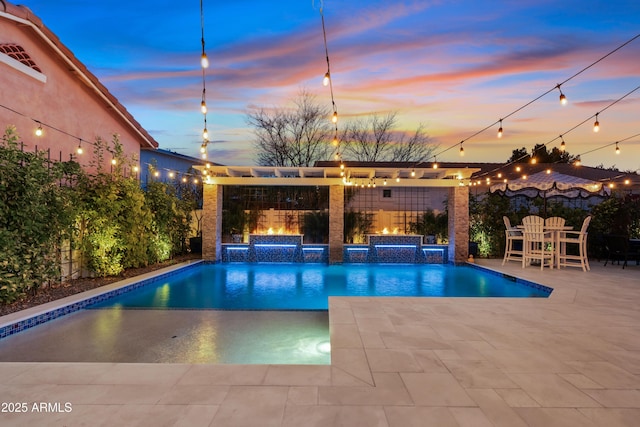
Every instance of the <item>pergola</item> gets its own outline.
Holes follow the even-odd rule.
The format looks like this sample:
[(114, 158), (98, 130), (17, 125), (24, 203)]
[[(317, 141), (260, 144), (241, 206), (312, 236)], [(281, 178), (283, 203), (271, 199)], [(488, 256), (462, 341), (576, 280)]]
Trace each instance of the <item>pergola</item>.
[(329, 188), (329, 263), (343, 263), (344, 225), (344, 193), (346, 187), (358, 185), (364, 182), (373, 182), (378, 185), (392, 188), (415, 187), (444, 187), (449, 189), (449, 244), (448, 253), (449, 259), (458, 264), (466, 261), (468, 254), (469, 228), (469, 212), (468, 205), (470, 175), (480, 170), (475, 168), (389, 167), (366, 166), (294, 167), (232, 166), (198, 166), (194, 167), (202, 172), (204, 185), (203, 198), (202, 254), (204, 260), (221, 261), (222, 229), (222, 205), (224, 186), (325, 186)]

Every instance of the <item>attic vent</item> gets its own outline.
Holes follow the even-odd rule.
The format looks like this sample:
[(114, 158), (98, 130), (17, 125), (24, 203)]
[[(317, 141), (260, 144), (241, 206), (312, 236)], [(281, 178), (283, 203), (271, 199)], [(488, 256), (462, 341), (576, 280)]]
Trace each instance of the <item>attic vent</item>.
[(30, 57), (28, 53), (19, 45), (10, 43), (0, 43), (0, 52), (5, 54), (38, 72), (42, 73), (41, 69), (40, 69)]

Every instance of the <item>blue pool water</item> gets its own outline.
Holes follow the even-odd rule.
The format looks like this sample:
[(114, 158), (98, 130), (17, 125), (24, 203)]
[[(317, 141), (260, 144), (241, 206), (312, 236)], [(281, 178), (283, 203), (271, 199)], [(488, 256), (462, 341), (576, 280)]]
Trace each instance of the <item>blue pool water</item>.
[(203, 264), (143, 287), (95, 305), (90, 308), (118, 307), (123, 308), (250, 310), (328, 310), (328, 296), (398, 296), (441, 297), (548, 297), (549, 292), (536, 287), (518, 283), (511, 279), (469, 267), (457, 267), (449, 265), (345, 265), (258, 264)]

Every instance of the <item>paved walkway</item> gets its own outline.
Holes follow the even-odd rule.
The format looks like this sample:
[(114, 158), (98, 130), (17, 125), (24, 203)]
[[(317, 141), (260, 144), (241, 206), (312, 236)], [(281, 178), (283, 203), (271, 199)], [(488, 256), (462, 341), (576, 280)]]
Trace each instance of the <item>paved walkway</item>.
[[(603, 266), (595, 261), (587, 274), (578, 269), (549, 270), (523, 269), (515, 261), (504, 267), (496, 260), (482, 260), (478, 263), (555, 288), (550, 299), (394, 298), (331, 298), (330, 305), (332, 364), (328, 366), (86, 363), (0, 363), (0, 425), (32, 425), (251, 426), (476, 426), (534, 427), (575, 426), (638, 426), (640, 418), (640, 267)], [(26, 402), (26, 413), (15, 413), (16, 403)]]

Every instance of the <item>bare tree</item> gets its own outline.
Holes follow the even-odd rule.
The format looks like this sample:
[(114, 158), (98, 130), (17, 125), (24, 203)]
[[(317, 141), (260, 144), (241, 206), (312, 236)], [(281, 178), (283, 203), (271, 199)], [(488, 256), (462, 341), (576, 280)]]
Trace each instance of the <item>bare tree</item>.
[(256, 159), (259, 165), (270, 166), (312, 166), (317, 160), (327, 160), (331, 151), (331, 124), (329, 120), (329, 109), (318, 104), (316, 97), (303, 89), (293, 101), (294, 108), (286, 109), (267, 109), (263, 108), (251, 110), (247, 114), (248, 123), (253, 127), (256, 138), (254, 145), (257, 150)]
[(353, 120), (347, 123), (341, 135), (341, 141), (344, 145), (343, 157), (353, 160), (374, 162), (375, 161), (419, 162), (428, 160), (437, 146), (430, 143), (430, 137), (426, 134), (423, 124), (419, 125), (414, 134), (408, 137), (406, 133), (394, 130), (397, 123), (397, 114), (393, 112), (383, 116), (375, 114), (367, 118)]

